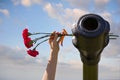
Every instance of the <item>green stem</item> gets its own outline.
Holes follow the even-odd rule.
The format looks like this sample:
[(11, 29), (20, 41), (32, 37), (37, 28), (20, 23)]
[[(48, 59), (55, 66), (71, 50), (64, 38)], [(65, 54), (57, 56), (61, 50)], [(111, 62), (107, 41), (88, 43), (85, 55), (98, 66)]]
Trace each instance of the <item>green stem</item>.
[(43, 34), (52, 34), (50, 33), (38, 32), (40, 33), (34, 33), (31, 35)]
[(116, 40), (118, 38), (110, 38), (108, 39)]
[[(39, 33), (33, 33), (32, 35), (42, 34), (46, 34), (51, 35), (53, 33), (46, 33), (43, 32)], [(62, 35), (64, 34), (59, 34), (59, 36), (73, 36), (73, 34), (68, 34)]]
[(108, 36), (119, 37), (119, 35), (118, 35), (110, 35)]
[(46, 40), (50, 40), (48, 39), (50, 38), (46, 39), (37, 44), (34, 49), (36, 49), (36, 47), (40, 45), (42, 43), (48, 41)]
[(34, 41), (36, 44), (37, 40), (47, 37), (51, 36), (50, 35), (46, 35), (35, 39)]
[[(48, 34), (48, 35), (43, 36), (35, 39), (33, 40), (35, 43), (40, 39), (42, 39), (50, 36), (52, 34)], [(63, 36), (73, 36), (73, 34), (66, 34), (64, 35), (62, 34), (57, 35), (60, 37)]]
[[(35, 33), (31, 35), (40, 34), (47, 34), (47, 35), (37, 38), (33, 40), (34, 44), (39, 40), (47, 37), (51, 36), (52, 33)], [(73, 34), (58, 34), (59, 37), (64, 36), (73, 36)]]

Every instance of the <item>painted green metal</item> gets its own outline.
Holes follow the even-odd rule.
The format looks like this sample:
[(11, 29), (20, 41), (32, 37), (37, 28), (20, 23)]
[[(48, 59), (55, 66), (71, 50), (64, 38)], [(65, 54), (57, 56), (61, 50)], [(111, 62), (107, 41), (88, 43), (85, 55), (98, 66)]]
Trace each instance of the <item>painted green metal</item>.
[(98, 64), (94, 65), (91, 65), (83, 64), (83, 80), (98, 80)]
[(98, 64), (100, 60), (101, 54), (104, 48), (108, 45), (109, 41), (109, 36), (110, 26), (108, 22), (98, 15), (94, 14), (87, 14), (83, 16), (79, 19), (77, 24), (72, 30), (74, 36), (72, 41), (74, 46), (77, 48), (80, 53), (80, 56), (83, 63), (83, 80), (98, 80)]

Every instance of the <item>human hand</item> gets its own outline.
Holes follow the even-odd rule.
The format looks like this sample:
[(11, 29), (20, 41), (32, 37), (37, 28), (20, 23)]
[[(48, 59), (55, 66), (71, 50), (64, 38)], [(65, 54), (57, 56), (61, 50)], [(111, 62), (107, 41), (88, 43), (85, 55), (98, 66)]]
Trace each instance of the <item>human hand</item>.
[[(54, 31), (51, 35), (49, 41), (49, 45), (50, 43), (51, 50), (59, 51), (59, 45), (60, 43), (62, 47), (63, 45), (63, 41), (66, 34), (67, 36), (67, 33), (65, 29), (63, 29), (61, 33)], [(62, 36), (58, 39), (59, 34), (60, 35), (64, 35)]]
[(56, 51), (58, 52), (59, 50), (59, 39), (57, 42), (58, 36), (59, 33), (58, 33), (54, 31), (51, 35), (49, 39), (49, 42), (51, 50)]

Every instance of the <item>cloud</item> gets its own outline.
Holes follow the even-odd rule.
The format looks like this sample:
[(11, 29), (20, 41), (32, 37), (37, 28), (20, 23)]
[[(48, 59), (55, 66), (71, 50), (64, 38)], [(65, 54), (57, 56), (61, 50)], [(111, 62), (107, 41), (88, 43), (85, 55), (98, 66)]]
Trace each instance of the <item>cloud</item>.
[(39, 57), (41, 58), (37, 57), (35, 58), (28, 55), (25, 49), (17, 47), (12, 48), (8, 46), (2, 45), (0, 45), (0, 56), (1, 54), (0, 59), (0, 63), (12, 64), (15, 65), (23, 66), (34, 65), (32, 66), (36, 65), (45, 66), (47, 62), (47, 58), (45, 57)]
[(80, 59), (78, 60), (71, 60), (67, 63), (71, 65), (71, 68), (76, 69), (82, 70), (82, 63)]
[(104, 10), (107, 5), (110, 1), (111, 0), (94, 0), (95, 4), (95, 6), (97, 9), (101, 9)]
[[(23, 52), (24, 54), (24, 50), (15, 48), (11, 48), (7, 46), (1, 45), (0, 46), (0, 54), (1, 56), (0, 57), (2, 61), (8, 60), (9, 62), (9, 60), (12, 61), (13, 59), (13, 62), (16, 62), (23, 59), (24, 58), (23, 54), (24, 56)], [(19, 54), (19, 55), (18, 56), (18, 54)], [(0, 60), (0, 62), (1, 62), (1, 61)]]
[[(33, 65), (31, 66), (35, 65), (39, 65), (43, 67), (45, 67), (48, 61), (48, 58), (45, 56), (38, 57), (34, 58), (30, 56), (26, 53), (26, 50), (18, 47), (11, 48), (11, 47), (3, 45), (0, 45), (0, 56), (1, 54), (0, 59), (0, 63), (2, 64), (6, 63), (7, 64), (15, 65), (24, 66)], [(72, 68), (78, 68), (76, 67), (81, 65), (79, 65), (80, 61), (79, 63), (80, 59), (79, 61), (73, 60), (68, 61), (70, 62), (65, 62), (62, 60), (60, 60), (58, 64), (64, 67), (67, 66), (68, 68), (68, 66)]]
[[(111, 39), (109, 45), (105, 48), (105, 50), (103, 51), (103, 56), (105, 56), (107, 58), (107, 57), (111, 57), (111, 58), (120, 58), (119, 56), (120, 56), (119, 52), (120, 52), (120, 49), (119, 49), (120, 45), (117, 45), (120, 44), (120, 42), (117, 42), (117, 44), (115, 43), (115, 41), (112, 41)], [(119, 40), (118, 41), (119, 41)]]
[(13, 4), (16, 5), (20, 5), (20, 4), (26, 7), (29, 7), (34, 4), (39, 4), (43, 1), (41, 0), (12, 0)]
[(100, 13), (102, 17), (110, 23), (112, 22), (112, 17), (111, 13), (107, 12), (104, 12)]
[(8, 10), (6, 9), (0, 9), (0, 13), (4, 14), (5, 16), (9, 16), (10, 14)]
[(31, 0), (21, 0), (21, 4), (25, 6), (31, 6), (32, 2), (31, 4)]
[[(106, 7), (110, 1), (111, 0), (66, 0), (68, 3), (69, 4), (74, 7), (76, 7), (82, 9), (88, 10), (93, 7), (95, 10), (96, 11), (97, 10), (98, 11), (102, 11), (100, 10), (104, 11)], [(92, 5), (91, 6), (91, 4), (92, 4)]]
[(105, 58), (106, 57), (100, 57), (102, 58), (99, 65), (99, 76), (100, 80), (119, 80), (120, 79), (119, 75), (120, 71), (119, 65), (120, 66), (118, 63), (120, 62), (117, 60), (120, 60), (118, 57), (118, 59), (114, 58), (114, 59), (109, 57)]
[[(49, 2), (48, 5), (47, 3), (44, 7), (44, 10), (47, 11), (49, 16), (53, 18), (56, 18), (57, 15), (59, 18), (59, 12), (56, 11), (56, 8), (55, 10)], [(58, 7), (60, 8), (59, 5)], [(56, 5), (56, 7), (57, 7), (57, 6)], [(61, 7), (62, 7), (62, 6), (61, 5)]]
[[(68, 3), (72, 5), (73, 5), (75, 6), (72, 8), (65, 8), (63, 4), (61, 3), (51, 3), (47, 1), (39, 0), (12, 0), (15, 6), (16, 5), (20, 4), (26, 7), (28, 7), (32, 5), (33, 4), (38, 4), (42, 5), (43, 9), (47, 12), (50, 17), (55, 19), (59, 21), (62, 25), (70, 27), (72, 27), (72, 26), (75, 22), (76, 24), (79, 18), (80, 17), (85, 14), (90, 13), (92, 12), (88, 9), (89, 7), (90, 9), (90, 5), (91, 3), (89, 2), (93, 2), (91, 0), (86, 1), (84, 0), (67, 0)], [(97, 8), (95, 7), (99, 8), (97, 10), (95, 9), (95, 13), (97, 13), (101, 15), (103, 17), (108, 21), (111, 23), (112, 21), (113, 16), (110, 14), (113, 14), (108, 11), (104, 11), (106, 10), (104, 9), (106, 6), (110, 1), (111, 0), (93, 0), (93, 1), (96, 4), (91, 7), (95, 8)], [(80, 7), (81, 8), (77, 7), (74, 7), (76, 6), (84, 6), (82, 7), (88, 6), (88, 8), (86, 9), (85, 10)], [(101, 13), (100, 10), (100, 9), (103, 9)]]
[(57, 4), (53, 5), (50, 3), (49, 3), (44, 6), (44, 10), (48, 13), (49, 16), (53, 18), (58, 20), (61, 24), (66, 26), (71, 27), (73, 23), (77, 21), (79, 18), (81, 16), (89, 12), (87, 11), (75, 8), (74, 9), (66, 8), (64, 9), (63, 5), (61, 4)]
[(97, 5), (101, 4), (100, 5), (105, 4), (106, 4), (111, 0), (94, 0), (96, 4), (99, 4)]
[(90, 8), (89, 7), (89, 5), (91, 0), (66, 0), (70, 5), (76, 7), (86, 9)]
[[(119, 50), (120, 44), (119, 46), (120, 42), (120, 37), (116, 37), (118, 38), (115, 40), (110, 40), (109, 44), (108, 45), (104, 50), (103, 53), (104, 51), (103, 56), (105, 56), (107, 59), (107, 57), (116, 58), (120, 58), (120, 53), (119, 55), (120, 49)], [(120, 35), (120, 25), (119, 27), (120, 23), (120, 22), (116, 22), (112, 20), (114, 19), (111, 19), (112, 22), (110, 24), (110, 28), (111, 28), (110, 32), (117, 35)]]
[[(120, 21), (118, 22), (112, 21), (111, 26), (111, 31), (118, 35), (120, 35), (120, 27), (119, 24), (120, 26)], [(119, 37), (118, 39), (120, 39)]]
[[(15, 79), (19, 78), (24, 80), (25, 79), (33, 80), (34, 79), (38, 80), (41, 79), (47, 64), (48, 60), (46, 57), (41, 57), (33, 58), (26, 54), (26, 50), (19, 47), (14, 47), (12, 48), (8, 46), (2, 45), (0, 45), (0, 72), (0, 79), (9, 80), (17, 80)], [(61, 80), (60, 76), (63, 79), (70, 80), (74, 80), (74, 79), (78, 80), (79, 77), (79, 80), (82, 76), (82, 63), (80, 59), (79, 60), (75, 58), (76, 59), (72, 58), (71, 57), (71, 61), (70, 59), (65, 62), (66, 61), (60, 60), (58, 63), (57, 70), (56, 75), (57, 73), (56, 78), (57, 80)], [(102, 79), (118, 78), (119, 80), (119, 76), (118, 76), (120, 69), (118, 64), (120, 59), (118, 57), (117, 59), (109, 57), (109, 58), (102, 56), (102, 59), (100, 65), (100, 76), (105, 77)], [(63, 51), (69, 52), (70, 51), (68, 48)], [(66, 56), (70, 56), (70, 54), (66, 54)], [(108, 77), (111, 75), (113, 77)], [(64, 54), (64, 58), (66, 58), (65, 56)], [(79, 55), (75, 55), (78, 56), (79, 58)], [(102, 75), (105, 74), (106, 76)], [(28, 74), (29, 76), (29, 77), (27, 76)]]
[(31, 56), (27, 55), (25, 49), (24, 49), (17, 47), (13, 47), (13, 48), (8, 46), (2, 45), (0, 45), (0, 79), (3, 80), (26, 80), (24, 79), (32, 80), (34, 79), (39, 80), (42, 75), (41, 72), (43, 73), (45, 68), (45, 65), (43, 65), (40, 63), (36, 61), (40, 58), (32, 58)]
[[(33, 58), (26, 54), (25, 49), (22, 49), (18, 47), (11, 48), (11, 47), (3, 45), (0, 45), (0, 72), (1, 70), (0, 75), (0, 79), (3, 80), (19, 80), (23, 79), (22, 80), (26, 79), (31, 80), (36, 79), (34, 80), (39, 80), (41, 79), (45, 69), (48, 61), (46, 57), (41, 57)], [(75, 62), (77, 61), (72, 61), (68, 62), (59, 62), (58, 64), (58, 68), (56, 73), (57, 75), (57, 80), (61, 80), (60, 76), (61, 77), (64, 79), (66, 79), (70, 78), (70, 77), (67, 76), (72, 75), (71, 76), (72, 79), (72, 76), (73, 77), (77, 79), (78, 79), (79, 75), (82, 70), (80, 68), (80, 71), (76, 70), (78, 69), (78, 65), (81, 66)], [(61, 75), (61, 73), (64, 74), (66, 75)], [(69, 79), (69, 80), (73, 80), (71, 79)], [(67, 75), (66, 74), (67, 72)]]
[[(10, 11), (9, 13), (8, 9), (1, 9), (0, 7), (0, 14), (2, 14), (4, 16), (9, 17), (10, 15)], [(2, 16), (0, 16), (0, 24), (4, 23), (3, 22)]]
[[(76, 8), (64, 8), (64, 7), (61, 3), (57, 4), (54, 4), (48, 3), (44, 5), (43, 8), (48, 14), (51, 18), (53, 18), (57, 20), (63, 25), (69, 27), (74, 27), (72, 26), (75, 22), (76, 24), (78, 20), (82, 15), (89, 13), (92, 13), (88, 10), (84, 10)], [(96, 14), (98, 14), (102, 16), (103, 18), (109, 22), (110, 22), (110, 25), (113, 21), (113, 18), (112, 13), (111, 13), (107, 11), (98, 12), (100, 11), (97, 12), (96, 10)]]

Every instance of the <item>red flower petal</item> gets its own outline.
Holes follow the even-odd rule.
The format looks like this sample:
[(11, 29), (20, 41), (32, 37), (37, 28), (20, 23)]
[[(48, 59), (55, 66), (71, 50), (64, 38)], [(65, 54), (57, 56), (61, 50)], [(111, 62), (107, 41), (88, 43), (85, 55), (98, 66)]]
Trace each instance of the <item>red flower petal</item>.
[(33, 45), (33, 40), (32, 42), (31, 37), (30, 39), (29, 37), (25, 39), (24, 42), (25, 46), (28, 48), (32, 47)]
[(39, 54), (39, 52), (35, 50), (28, 50), (27, 52), (30, 56), (35, 57)]
[(28, 29), (26, 28), (24, 29), (22, 34), (23, 38), (24, 39), (28, 38), (29, 32), (28, 34)]

